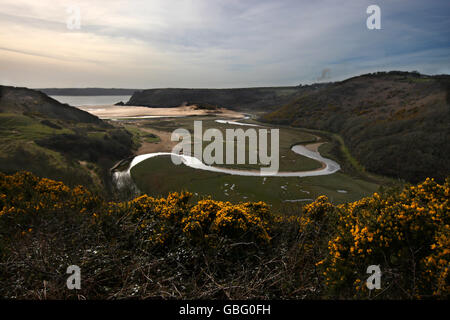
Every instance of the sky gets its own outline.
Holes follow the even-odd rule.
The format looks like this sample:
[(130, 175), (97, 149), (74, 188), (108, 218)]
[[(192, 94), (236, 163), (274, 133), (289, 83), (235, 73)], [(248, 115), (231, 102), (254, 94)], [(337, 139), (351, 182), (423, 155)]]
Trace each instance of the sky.
[[(33, 0), (0, 0), (0, 84), (36, 88), (57, 87), (156, 88), (174, 87), (193, 88), (222, 88), (294, 85), (343, 80), (349, 77), (370, 72), (392, 70), (417, 71), (427, 74), (450, 74), (450, 0), (444, 0), (339, 0), (116, 0), (75, 0), (71, 1)], [(381, 29), (368, 30), (366, 23), (368, 17), (367, 6), (377, 4), (381, 12)], [(76, 19), (78, 9), (80, 20)]]

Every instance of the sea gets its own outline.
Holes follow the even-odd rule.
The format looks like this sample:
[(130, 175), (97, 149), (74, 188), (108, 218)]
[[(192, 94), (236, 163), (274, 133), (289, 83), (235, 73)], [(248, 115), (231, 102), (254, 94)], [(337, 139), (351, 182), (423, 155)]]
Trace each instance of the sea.
[(120, 96), (116, 95), (112, 96), (71, 96), (51, 95), (52, 98), (62, 103), (66, 103), (73, 106), (84, 106), (107, 105), (111, 105), (117, 103), (121, 101), (125, 103), (130, 99), (131, 95), (124, 96)]

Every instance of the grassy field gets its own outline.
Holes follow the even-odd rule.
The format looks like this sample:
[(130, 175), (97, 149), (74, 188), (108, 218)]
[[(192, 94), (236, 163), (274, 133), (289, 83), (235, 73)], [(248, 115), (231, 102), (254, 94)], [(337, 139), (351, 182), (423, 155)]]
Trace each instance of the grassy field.
[[(316, 141), (317, 137), (315, 135), (293, 128), (285, 128), (280, 131), (279, 145), (280, 159), (280, 171), (299, 171), (314, 170), (320, 168), (321, 164), (314, 160), (297, 154), (290, 150), (292, 145), (302, 143)], [(219, 123), (214, 120), (219, 118), (211, 117), (188, 117), (186, 118), (179, 118), (168, 120), (152, 120), (143, 122), (143, 126), (163, 131), (171, 132), (178, 128), (183, 128), (190, 131), (193, 139), (194, 124), (194, 120), (202, 121), (202, 126), (203, 132), (208, 129), (213, 128), (220, 130), (224, 138), (223, 147), (225, 157), (226, 143), (225, 129), (230, 128), (247, 130), (249, 127), (239, 126)], [(245, 169), (259, 169), (260, 165), (248, 164), (247, 160), (245, 165), (229, 164), (222, 164), (217, 166), (230, 168)], [(249, 149), (249, 145), (247, 140), (245, 147), (246, 160), (248, 159)], [(235, 163), (237, 163), (236, 158), (237, 152), (237, 144), (235, 140)], [(203, 149), (211, 142), (203, 141)], [(133, 132), (130, 125), (125, 127), (131, 132)], [(194, 152), (194, 140), (190, 151)], [(270, 132), (269, 130), (268, 140), (270, 143)]]
[(379, 186), (357, 178), (353, 178), (341, 173), (336, 173), (328, 176), (310, 177), (301, 178), (297, 177), (249, 177), (217, 173), (193, 169), (183, 165), (174, 165), (168, 156), (161, 156), (140, 163), (131, 170), (132, 177), (139, 189), (143, 192), (153, 196), (166, 195), (172, 191), (181, 191), (186, 190), (192, 192), (196, 197), (201, 198), (205, 196), (210, 196), (218, 200), (227, 200), (235, 202), (244, 201), (265, 201), (275, 207), (291, 204), (308, 203), (320, 195), (326, 194), (334, 203), (339, 203), (357, 200), (376, 191)]
[(158, 143), (160, 140), (160, 138), (153, 134), (145, 132), (138, 127), (134, 125), (124, 125), (125, 129), (129, 131), (129, 132), (133, 134), (133, 141), (137, 146), (141, 144), (143, 142), (154, 143)]
[[(179, 191), (186, 190), (192, 192), (195, 199), (210, 196), (218, 200), (227, 200), (235, 202), (244, 201), (265, 201), (275, 208), (297, 207), (325, 193), (333, 203), (342, 203), (356, 200), (373, 193), (378, 189), (378, 184), (369, 181), (361, 177), (353, 176), (340, 172), (325, 176), (298, 178), (300, 177), (251, 177), (223, 174), (194, 169), (183, 165), (174, 165), (168, 157), (161, 156), (141, 162), (131, 170), (132, 177), (139, 189), (144, 193), (155, 196), (163, 196), (172, 191)], [(317, 141), (326, 142), (314, 133), (309, 133), (299, 129), (282, 127), (280, 131), (280, 171), (299, 171), (312, 170), (322, 167), (319, 162), (296, 154), (289, 149), (293, 144)], [(187, 118), (170, 121), (147, 121), (144, 126), (160, 130), (171, 131), (177, 128), (184, 128), (193, 132), (193, 118)], [(224, 132), (225, 128), (250, 128), (218, 123), (209, 117), (203, 120), (203, 130), (214, 127)], [(335, 142), (329, 142), (322, 145), (319, 150), (325, 155)], [(241, 169), (254, 169), (258, 166), (246, 165), (232, 165)]]

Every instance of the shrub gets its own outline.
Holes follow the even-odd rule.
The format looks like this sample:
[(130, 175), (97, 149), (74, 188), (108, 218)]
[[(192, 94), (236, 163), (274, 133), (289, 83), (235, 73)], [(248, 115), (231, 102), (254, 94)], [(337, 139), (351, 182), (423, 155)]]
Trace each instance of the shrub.
[[(70, 188), (62, 183), (23, 172), (12, 175), (0, 175), (0, 297), (76, 299), (80, 295), (87, 298), (129, 298), (134, 297), (259, 299), (272, 298), (291, 298), (447, 298), (450, 292), (449, 277), (450, 245), (449, 181), (441, 185), (430, 178), (418, 185), (405, 187), (401, 192), (385, 192), (351, 203), (335, 206), (324, 195), (300, 209), (297, 216), (274, 215), (264, 202), (233, 203), (204, 199), (193, 203), (190, 192), (172, 193), (164, 198), (155, 198), (144, 195), (127, 202), (109, 202), (81, 187)], [(79, 293), (65, 289), (65, 268), (73, 264), (81, 266), (83, 275), (82, 289)], [(382, 273), (382, 289), (369, 292), (365, 285), (366, 270), (369, 265), (380, 265)]]
[(426, 181), (416, 186), (407, 187), (401, 193), (387, 193), (380, 195), (376, 193), (372, 196), (353, 203), (341, 205), (336, 208), (338, 219), (336, 232), (328, 245), (329, 256), (318, 264), (324, 264), (324, 273), (326, 284), (334, 293), (341, 297), (346, 296), (364, 297), (369, 294), (364, 280), (368, 277), (366, 270), (369, 265), (380, 265), (382, 272), (383, 290), (380, 296), (384, 298), (425, 298), (433, 296), (447, 296), (450, 291), (448, 270), (450, 258), (449, 239), (450, 210), (449, 201), (450, 190), (448, 180), (443, 186), (430, 179)]

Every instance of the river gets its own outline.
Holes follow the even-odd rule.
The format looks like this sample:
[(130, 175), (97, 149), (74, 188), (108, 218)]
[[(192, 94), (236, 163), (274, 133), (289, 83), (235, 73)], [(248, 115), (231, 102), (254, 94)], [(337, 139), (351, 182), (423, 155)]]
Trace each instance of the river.
[[(113, 178), (116, 184), (119, 188), (127, 181), (131, 181), (131, 169), (138, 164), (148, 159), (160, 156), (172, 156), (180, 158), (182, 163), (187, 166), (195, 169), (234, 175), (247, 176), (257, 176), (262, 177), (266, 176), (287, 177), (302, 177), (319, 176), (332, 174), (340, 170), (340, 165), (334, 161), (324, 157), (318, 152), (307, 149), (307, 145), (298, 144), (293, 146), (291, 150), (300, 155), (319, 161), (324, 167), (315, 170), (288, 172), (266, 173), (255, 170), (242, 170), (211, 166), (205, 164), (197, 158), (186, 155), (180, 155), (168, 152), (163, 152), (151, 153), (135, 156), (132, 160), (127, 170), (122, 172), (113, 172)], [(250, 124), (226, 121), (227, 124), (242, 125), (247, 125), (256, 126)], [(225, 120), (216, 120), (217, 122), (224, 123)]]

